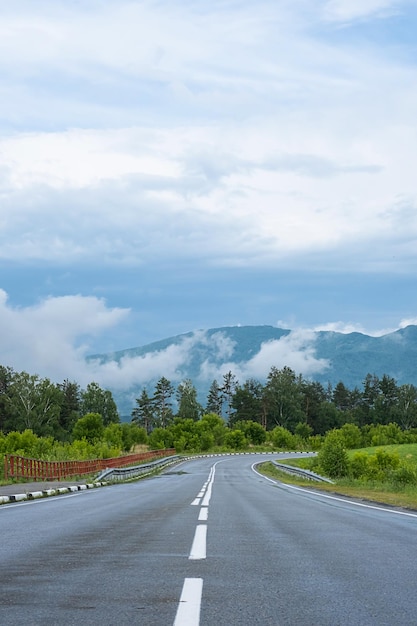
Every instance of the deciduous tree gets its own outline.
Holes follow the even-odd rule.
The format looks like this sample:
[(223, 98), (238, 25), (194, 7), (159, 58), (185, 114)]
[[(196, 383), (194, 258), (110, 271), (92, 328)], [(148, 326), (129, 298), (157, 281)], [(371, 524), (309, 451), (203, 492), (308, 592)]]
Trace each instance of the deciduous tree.
[(36, 375), (31, 375), (24, 371), (14, 374), (7, 396), (7, 402), (9, 417), (8, 430), (21, 430), (30, 429), (39, 436), (53, 434), (57, 431), (58, 421), (61, 405), (61, 394), (58, 388), (46, 378), (43, 379)]
[(238, 386), (235, 391), (232, 398), (232, 407), (234, 411), (231, 415), (230, 420), (230, 424), (234, 424), (235, 422), (248, 420), (262, 423), (263, 408), (262, 401), (263, 388), (260, 382), (253, 379), (250, 379), (244, 383), (242, 387)]
[(296, 376), (295, 372), (290, 367), (285, 367), (280, 370), (273, 366), (267, 378), (267, 383), (264, 389), (264, 393), (268, 408), (268, 419), (269, 423), (279, 425), (285, 427), (293, 432), (296, 425), (301, 421), (305, 421), (305, 414), (302, 409), (302, 391), (301, 382)]
[(197, 391), (190, 379), (187, 379), (179, 384), (177, 390), (178, 414), (179, 417), (196, 421), (200, 419), (203, 410), (197, 399)]
[(106, 426), (111, 423), (119, 423), (120, 419), (116, 404), (113, 399), (112, 394), (109, 390), (103, 390), (97, 382), (92, 382), (87, 385), (87, 389), (81, 392), (81, 411), (82, 415), (86, 415), (88, 413), (98, 413), (102, 416), (104, 425)]

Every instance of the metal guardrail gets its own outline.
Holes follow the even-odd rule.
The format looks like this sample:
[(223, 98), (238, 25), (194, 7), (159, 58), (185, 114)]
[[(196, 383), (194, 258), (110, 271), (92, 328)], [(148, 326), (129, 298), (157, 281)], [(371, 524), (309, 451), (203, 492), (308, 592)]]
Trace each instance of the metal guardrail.
[[(118, 481), (128, 480), (141, 475), (145, 475), (150, 473), (159, 466), (161, 467), (178, 462), (202, 458), (249, 455), (266, 454), (281, 454), (277, 451), (268, 452), (257, 453), (259, 452), (229, 452), (187, 455), (173, 455), (169, 457), (157, 460), (148, 464), (142, 464), (139, 466), (132, 466), (124, 468), (107, 468), (97, 477), (96, 481), (107, 479)], [(286, 452), (286, 454), (303, 454), (310, 455), (310, 452)]]
[(99, 474), (95, 482), (105, 480), (103, 479), (114, 481), (124, 481), (135, 478), (142, 475), (143, 476), (151, 473), (156, 469), (170, 465), (183, 460), (183, 458), (177, 455), (173, 455), (168, 457), (156, 460), (147, 464), (143, 464), (136, 466), (113, 468), (108, 468)]
[[(216, 454), (185, 456), (175, 455), (156, 460), (147, 464), (143, 464), (136, 466), (113, 468), (108, 468), (102, 472), (96, 479), (96, 481), (108, 480), (113, 481), (124, 481), (136, 478), (139, 476), (145, 476), (160, 468), (183, 461), (203, 457), (226, 456), (231, 456), (245, 454), (257, 454), (255, 453), (216, 453)], [(290, 474), (298, 475), (313, 481), (334, 484), (332, 480), (317, 474), (311, 471), (284, 464), (276, 461), (271, 461), (277, 468)], [(309, 456), (312, 453), (304, 453)], [(270, 454), (277, 454), (277, 452), (269, 453)]]
[(287, 465), (276, 461), (271, 462), (279, 469), (289, 474), (297, 475), (317, 482), (325, 482), (330, 484), (334, 484), (333, 481), (325, 477), (319, 475), (311, 471), (296, 467)]

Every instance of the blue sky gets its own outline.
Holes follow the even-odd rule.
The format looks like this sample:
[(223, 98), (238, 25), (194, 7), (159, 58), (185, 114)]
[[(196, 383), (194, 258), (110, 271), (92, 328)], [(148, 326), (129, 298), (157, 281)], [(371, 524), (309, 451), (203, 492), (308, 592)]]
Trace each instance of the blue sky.
[[(92, 378), (82, 360), (88, 354), (139, 346), (180, 333), (222, 326), (268, 324), (306, 332), (322, 328), (382, 334), (417, 321), (417, 180), (414, 167), (417, 161), (417, 6), (412, 0), (214, 0), (210, 2), (97, 0), (15, 0), (0, 6), (0, 363), (55, 378)], [(94, 377), (105, 383), (109, 380), (95, 370)]]

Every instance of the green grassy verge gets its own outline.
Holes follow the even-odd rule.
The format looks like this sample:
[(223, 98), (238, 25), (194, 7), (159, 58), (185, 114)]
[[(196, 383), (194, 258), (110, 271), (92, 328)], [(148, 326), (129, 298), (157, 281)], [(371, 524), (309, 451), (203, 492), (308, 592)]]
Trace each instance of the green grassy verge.
[(378, 448), (382, 448), (388, 452), (397, 452), (401, 460), (406, 460), (411, 462), (417, 466), (417, 444), (393, 444), (391, 445), (378, 446), (374, 447), (363, 448), (356, 450), (348, 450), (348, 455), (352, 457), (354, 453), (359, 452), (364, 452), (368, 454), (375, 454), (375, 452)]
[[(318, 483), (293, 476), (279, 470), (270, 462), (258, 465), (258, 470), (262, 473), (283, 483), (296, 485), (313, 490), (334, 493), (362, 500), (366, 500), (382, 504), (410, 509), (417, 510), (417, 485), (407, 486), (395, 491), (389, 483), (366, 482), (345, 478), (337, 480), (334, 484)], [(282, 460), (286, 464), (314, 470), (314, 459), (300, 459)], [(403, 448), (414, 448), (414, 450), (402, 450), (400, 454), (409, 459), (411, 454), (417, 453), (417, 444), (408, 444)], [(392, 447), (400, 450), (403, 446), (384, 446), (384, 449)], [(375, 448), (369, 448), (369, 453), (375, 453)]]

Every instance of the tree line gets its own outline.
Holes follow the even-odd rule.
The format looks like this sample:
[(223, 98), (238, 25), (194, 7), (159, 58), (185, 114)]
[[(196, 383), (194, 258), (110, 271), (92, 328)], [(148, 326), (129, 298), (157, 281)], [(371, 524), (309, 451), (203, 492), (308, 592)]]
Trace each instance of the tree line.
[(56, 384), (45, 378), (25, 372), (16, 372), (10, 367), (0, 366), (0, 431), (7, 433), (13, 431), (21, 432), (25, 430), (30, 430), (38, 436), (52, 436), (58, 440), (65, 441), (69, 439), (77, 421), (82, 417), (90, 413), (100, 414), (104, 426), (114, 423), (120, 423), (120, 418), (116, 404), (110, 391), (103, 389), (95, 382), (90, 382), (84, 390), (78, 383), (65, 380), (61, 383)]
[[(157, 382), (152, 393), (144, 387), (136, 399), (131, 414), (131, 423), (140, 427), (149, 435), (156, 429), (166, 429), (180, 419), (198, 422), (206, 415), (219, 415), (227, 427), (236, 430), (235, 425), (250, 421), (259, 424), (266, 433), (278, 427), (303, 437), (320, 435), (349, 423), (362, 427), (368, 424), (398, 424), (402, 430), (417, 428), (417, 388), (412, 384), (398, 385), (394, 378), (387, 375), (379, 376), (367, 374), (360, 388), (349, 389), (342, 381), (333, 387), (309, 380), (288, 367), (278, 368), (272, 367), (264, 383), (252, 378), (241, 383), (231, 371), (225, 373), (220, 381), (212, 380), (204, 406), (199, 402), (196, 388), (190, 379), (183, 380), (176, 388), (164, 375)], [(51, 436), (60, 441), (71, 441), (78, 420), (90, 414), (100, 414), (103, 427), (120, 423), (120, 416), (111, 392), (92, 381), (83, 390), (77, 382), (66, 380), (57, 384), (36, 375), (14, 371), (11, 367), (0, 366), (0, 432), (5, 432), (30, 430), (38, 436)], [(83, 432), (80, 424), (77, 431)]]
[[(342, 381), (333, 387), (329, 384), (326, 388), (320, 382), (308, 380), (288, 367), (278, 368), (272, 366), (265, 383), (251, 378), (241, 384), (230, 370), (221, 381), (214, 380), (210, 386), (205, 407), (199, 405), (196, 389), (191, 380), (185, 380), (175, 389), (171, 382), (164, 377), (157, 382), (153, 396), (143, 389), (132, 412), (132, 421), (142, 426), (149, 434), (156, 428), (166, 428), (178, 417), (197, 421), (205, 414), (216, 414), (223, 417), (229, 427), (245, 421), (252, 421), (260, 424), (268, 432), (278, 426), (284, 428), (290, 432), (305, 435), (321, 435), (346, 423), (352, 423), (360, 427), (369, 424), (388, 424), (395, 422), (404, 430), (417, 427), (417, 387), (412, 384), (398, 385), (394, 378), (387, 375), (379, 376), (367, 374), (361, 388), (349, 389)], [(173, 403), (174, 398), (177, 408), (174, 412)]]

